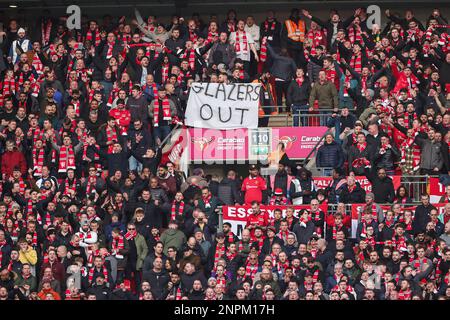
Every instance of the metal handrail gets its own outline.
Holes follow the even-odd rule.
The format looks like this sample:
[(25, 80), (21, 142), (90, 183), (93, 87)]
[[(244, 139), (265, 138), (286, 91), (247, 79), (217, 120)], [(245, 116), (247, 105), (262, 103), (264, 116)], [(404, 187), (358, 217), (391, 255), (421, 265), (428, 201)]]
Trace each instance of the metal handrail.
[(159, 148), (162, 149), (166, 143), (173, 135), (176, 129), (177, 130), (180, 126), (181, 128), (181, 124), (177, 123), (175, 126), (170, 132), (163, 140), (160, 145)]
[(303, 163), (304, 164), (306, 164), (310, 158), (313, 153), (317, 150), (319, 146), (328, 134), (331, 133), (331, 129), (328, 129), (316, 144), (312, 150), (309, 153), (305, 159)]

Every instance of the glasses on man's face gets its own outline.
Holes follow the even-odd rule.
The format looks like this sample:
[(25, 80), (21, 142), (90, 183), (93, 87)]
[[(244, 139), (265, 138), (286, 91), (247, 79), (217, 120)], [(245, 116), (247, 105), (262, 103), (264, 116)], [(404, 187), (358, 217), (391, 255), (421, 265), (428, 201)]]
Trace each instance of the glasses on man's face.
[(132, 231), (136, 229), (134, 228), (127, 228), (127, 230), (128, 230)]

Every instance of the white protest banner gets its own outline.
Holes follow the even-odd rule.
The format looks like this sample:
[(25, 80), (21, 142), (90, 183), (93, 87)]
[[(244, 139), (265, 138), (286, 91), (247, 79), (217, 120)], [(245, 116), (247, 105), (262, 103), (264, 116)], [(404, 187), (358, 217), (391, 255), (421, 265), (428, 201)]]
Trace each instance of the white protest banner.
[(223, 130), (241, 128), (258, 128), (258, 112), (260, 93), (260, 84), (253, 84), (249, 83), (235, 84), (207, 83), (193, 83), (189, 95), (185, 117), (185, 125), (193, 127), (219, 129)]

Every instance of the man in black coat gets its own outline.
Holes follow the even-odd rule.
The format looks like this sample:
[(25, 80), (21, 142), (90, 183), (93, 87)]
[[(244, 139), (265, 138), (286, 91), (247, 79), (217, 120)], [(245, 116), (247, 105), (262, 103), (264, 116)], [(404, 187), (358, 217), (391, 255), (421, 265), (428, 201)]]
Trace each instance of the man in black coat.
[(168, 274), (163, 268), (163, 263), (161, 257), (156, 257), (153, 263), (153, 269), (149, 271), (144, 271), (143, 278), (146, 281), (148, 281), (151, 287), (151, 290), (156, 300), (160, 300), (163, 296), (165, 292), (168, 283), (170, 279)]
[(395, 196), (395, 192), (392, 178), (386, 176), (386, 170), (383, 168), (378, 169), (377, 174), (367, 168), (366, 167), (365, 172), (366, 176), (371, 183), (373, 192), (375, 196), (375, 203), (392, 203)]
[(374, 146), (369, 143), (366, 140), (364, 133), (360, 132), (357, 137), (357, 144), (351, 146), (349, 150), (348, 161), (349, 167), (351, 171), (355, 172), (355, 175), (363, 175), (365, 167), (371, 164), (375, 150), (374, 151)]
[(161, 226), (162, 222), (162, 218), (160, 213), (157, 209), (155, 205), (153, 200), (151, 198), (151, 194), (149, 190), (148, 189), (144, 189), (141, 194), (141, 198), (136, 204), (136, 208), (142, 208), (144, 211), (145, 217), (144, 215), (145, 224), (149, 225), (151, 227), (155, 227), (159, 228)]
[(428, 194), (422, 194), (421, 199), (422, 204), (416, 207), (416, 208), (414, 216), (413, 227), (414, 234), (417, 234), (425, 231), (427, 223), (430, 221), (430, 214), (431, 210), (438, 210), (434, 206), (430, 204), (430, 198)]
[(308, 211), (304, 210), (301, 215), (299, 221), (293, 228), (293, 232), (296, 234), (298, 243), (301, 244), (307, 244), (313, 235), (315, 227), (314, 223), (310, 220), (308, 218)]
[(336, 39), (336, 35), (338, 30), (342, 29), (346, 30), (357, 16), (360, 14), (361, 9), (357, 9), (354, 14), (348, 18), (344, 21), (342, 21), (338, 13), (334, 13), (329, 20), (325, 22), (318, 18), (313, 16), (306, 10), (302, 10), (302, 14), (308, 18), (315, 22), (327, 31), (327, 47), (330, 48), (332, 47)]
[(270, 225), (267, 229), (267, 237), (264, 239), (263, 244), (261, 251), (261, 255), (265, 256), (266, 255), (270, 254), (272, 250), (272, 246), (275, 244), (279, 244), (282, 248), (284, 245), (284, 241), (280, 238), (276, 236), (276, 231), (274, 227)]
[(364, 189), (362, 188), (358, 182), (356, 182), (354, 177), (350, 176), (347, 178), (347, 182), (343, 187), (342, 185), (342, 190), (340, 196), (339, 201), (343, 203), (364, 203), (365, 201), (365, 197), (366, 193)]
[(344, 163), (344, 157), (343, 152), (341, 147), (334, 139), (332, 134), (328, 134), (325, 138), (325, 142), (318, 150), (316, 157), (316, 167), (340, 168)]

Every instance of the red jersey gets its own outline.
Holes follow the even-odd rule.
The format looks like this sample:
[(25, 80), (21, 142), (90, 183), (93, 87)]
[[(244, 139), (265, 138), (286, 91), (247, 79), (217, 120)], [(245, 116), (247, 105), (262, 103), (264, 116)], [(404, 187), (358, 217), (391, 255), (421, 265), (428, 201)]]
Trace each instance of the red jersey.
[(261, 202), (262, 200), (262, 191), (266, 190), (267, 188), (266, 180), (260, 176), (258, 176), (254, 178), (250, 177), (245, 178), (242, 184), (242, 191), (245, 192), (245, 204), (250, 205), (252, 201), (256, 201)]
[(121, 129), (121, 133), (126, 132), (128, 129), (129, 125), (131, 121), (131, 115), (129, 110), (125, 109), (119, 110), (121, 109), (115, 108), (110, 110), (109, 114), (114, 118), (115, 118), (117, 122)]
[[(248, 215), (246, 223), (246, 228), (251, 225), (258, 226), (265, 228), (269, 225), (269, 220), (268, 213), (266, 212), (261, 212), (257, 215), (253, 214)], [(253, 240), (254, 238), (254, 228), (250, 230), (251, 239)]]

